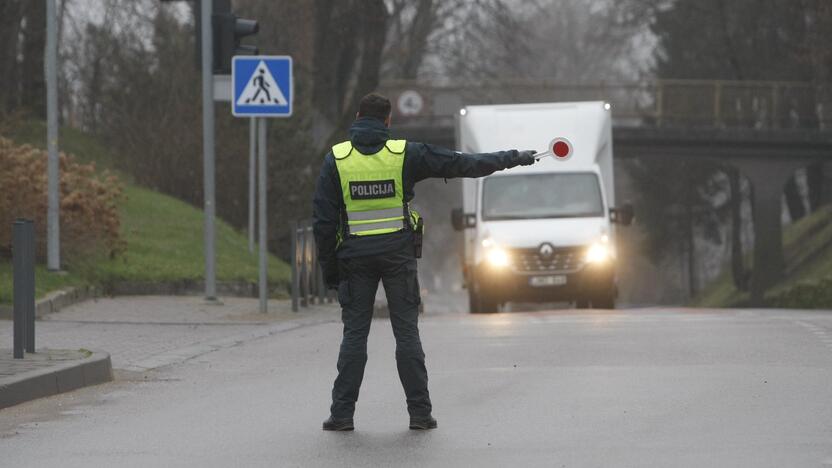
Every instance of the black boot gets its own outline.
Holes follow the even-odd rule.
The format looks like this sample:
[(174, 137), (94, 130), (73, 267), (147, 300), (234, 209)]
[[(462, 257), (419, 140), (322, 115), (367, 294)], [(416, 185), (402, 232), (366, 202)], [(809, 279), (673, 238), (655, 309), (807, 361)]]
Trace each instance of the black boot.
[(353, 431), (354, 429), (353, 418), (341, 419), (336, 419), (331, 416), (323, 422), (322, 429), (325, 431)]
[(411, 416), (410, 421), (409, 428), (415, 430), (424, 430), (433, 429), (437, 428), (437, 421), (432, 416), (428, 415), (429, 416)]

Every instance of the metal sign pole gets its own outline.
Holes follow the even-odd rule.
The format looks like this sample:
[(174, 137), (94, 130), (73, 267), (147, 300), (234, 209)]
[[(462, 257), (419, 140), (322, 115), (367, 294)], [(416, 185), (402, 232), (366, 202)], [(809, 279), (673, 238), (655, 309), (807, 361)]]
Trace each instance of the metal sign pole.
[[(268, 243), (267, 196), (268, 192), (267, 177), (267, 117), (290, 117), (292, 113), (293, 88), (292, 83), (292, 57), (282, 56), (235, 56), (232, 60), (231, 94), (230, 98), (232, 115), (236, 117), (252, 118), (250, 131), (253, 139), (256, 125), (257, 155), (256, 175), (252, 158), (254, 145), (250, 150), (250, 190), (254, 187), (253, 180), (257, 178), (258, 198), (256, 202), (257, 218), (259, 270), (258, 275), (259, 309), (261, 313), (268, 313)], [(250, 234), (254, 231), (252, 210), (255, 206), (254, 194), (250, 191)]]
[(212, 11), (212, 0), (201, 0), (202, 67), (203, 95), (203, 121), (204, 209), (204, 246), (205, 268), (205, 295), (208, 300), (216, 300), (215, 253), (215, 160), (214, 138), (215, 134), (213, 88), (213, 76)]
[(46, 0), (46, 16), (47, 38), (45, 52), (45, 75), (47, 90), (47, 135), (48, 163), (47, 167), (48, 185), (47, 230), (47, 266), (50, 271), (60, 271), (60, 240), (59, 207), (60, 198), (59, 187), (58, 123), (57, 74), (57, 25), (56, 0)]
[(258, 204), (259, 214), (259, 307), (261, 313), (268, 313), (268, 307), (267, 301), (268, 297), (267, 270), (268, 266), (267, 239), (267, 124), (267, 118), (259, 118), (259, 142), (258, 146), (259, 158), (258, 176), (259, 196)]
[(254, 250), (256, 222), (255, 223), (256, 191), (256, 157), (257, 127), (258, 123), (256, 118), (250, 118), (250, 137), (249, 160), (249, 247), (249, 252), (253, 254)]

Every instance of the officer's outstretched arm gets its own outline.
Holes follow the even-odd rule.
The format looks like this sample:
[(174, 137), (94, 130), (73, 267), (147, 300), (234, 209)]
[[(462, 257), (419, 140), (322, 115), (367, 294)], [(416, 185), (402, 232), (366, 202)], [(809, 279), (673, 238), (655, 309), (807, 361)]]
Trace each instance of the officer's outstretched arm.
[(518, 165), (525, 165), (534, 164), (534, 151), (524, 151), (512, 150), (489, 153), (483, 153), (471, 154), (454, 151), (441, 147), (423, 143), (409, 143), (407, 147), (407, 163), (412, 172), (415, 181), (431, 178), (449, 178), (464, 177), (473, 178), (487, 176), (497, 171), (514, 167)]

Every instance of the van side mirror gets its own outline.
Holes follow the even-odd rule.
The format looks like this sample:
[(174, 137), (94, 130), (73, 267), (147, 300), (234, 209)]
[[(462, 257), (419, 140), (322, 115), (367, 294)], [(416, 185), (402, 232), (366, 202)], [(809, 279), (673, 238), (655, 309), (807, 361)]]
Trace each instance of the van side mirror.
[(472, 214), (465, 214), (462, 208), (456, 208), (451, 210), (451, 221), (453, 228), (457, 231), (461, 231), (467, 228), (471, 228), (476, 227), (476, 216)]
[(624, 226), (628, 226), (632, 224), (635, 214), (633, 205), (630, 203), (623, 203), (619, 208), (610, 208), (610, 220), (614, 223)]

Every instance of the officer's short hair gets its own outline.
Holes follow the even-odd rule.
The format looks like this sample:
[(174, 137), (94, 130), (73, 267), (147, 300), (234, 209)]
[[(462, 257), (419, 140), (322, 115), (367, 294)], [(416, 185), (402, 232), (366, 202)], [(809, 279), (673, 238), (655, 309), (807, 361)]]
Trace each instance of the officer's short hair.
[(387, 119), (391, 112), (392, 106), (389, 99), (381, 95), (374, 93), (370, 93), (360, 100), (358, 113), (359, 117), (372, 117), (384, 121)]

